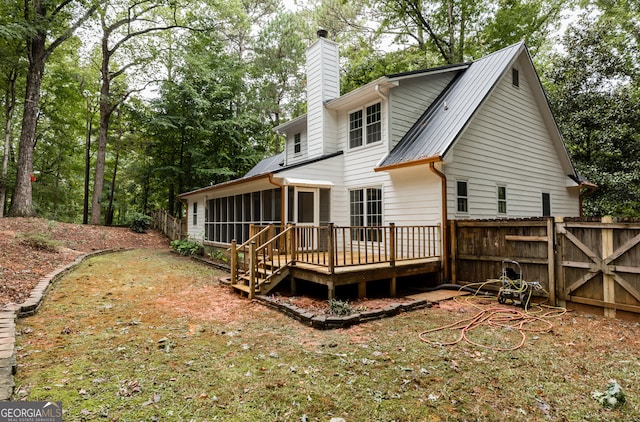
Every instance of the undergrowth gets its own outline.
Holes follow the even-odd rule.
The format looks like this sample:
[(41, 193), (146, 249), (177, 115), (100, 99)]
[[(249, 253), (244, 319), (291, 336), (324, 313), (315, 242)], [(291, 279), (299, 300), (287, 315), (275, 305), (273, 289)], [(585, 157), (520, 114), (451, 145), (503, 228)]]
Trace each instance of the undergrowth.
[(53, 239), (50, 233), (36, 232), (35, 233), (21, 234), (18, 235), (19, 242), (23, 245), (32, 248), (46, 251), (51, 252), (57, 252), (59, 248), (62, 244), (61, 242)]

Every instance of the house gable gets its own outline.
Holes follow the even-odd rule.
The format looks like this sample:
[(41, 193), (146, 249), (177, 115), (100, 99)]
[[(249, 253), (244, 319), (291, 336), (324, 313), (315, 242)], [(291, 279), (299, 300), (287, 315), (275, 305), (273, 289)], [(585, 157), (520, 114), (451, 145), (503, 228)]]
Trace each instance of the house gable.
[[(447, 191), (449, 218), (464, 218), (529, 217), (543, 215), (543, 193), (551, 197), (551, 215), (579, 215), (578, 189), (567, 189), (568, 185), (578, 186), (567, 176), (575, 174), (550, 111), (539, 80), (527, 52), (523, 50), (506, 68), (486, 99), (461, 133), (443, 156), (445, 173), (448, 179)], [(458, 204), (457, 182), (466, 183), (468, 210), (459, 213)], [(515, 86), (513, 68), (517, 71), (518, 79)]]

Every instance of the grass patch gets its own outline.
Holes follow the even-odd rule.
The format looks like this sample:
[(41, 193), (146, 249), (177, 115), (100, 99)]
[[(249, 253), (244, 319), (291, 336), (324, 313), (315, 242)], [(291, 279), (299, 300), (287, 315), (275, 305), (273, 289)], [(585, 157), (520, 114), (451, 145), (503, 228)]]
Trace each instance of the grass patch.
[[(493, 352), (462, 343), (452, 347), (433, 346), (420, 341), (417, 333), (471, 316), (434, 307), (341, 330), (317, 331), (262, 306), (231, 294), (228, 289), (215, 283), (212, 269), (166, 251), (131, 251), (94, 257), (59, 281), (36, 315), (19, 321), (17, 390), (14, 399), (62, 401), (66, 421), (92, 420), (211, 420), (327, 421), (332, 417), (344, 417), (347, 421), (500, 420), (640, 420), (636, 383), (640, 372), (637, 337), (638, 324), (569, 315), (554, 321), (554, 330), (529, 339), (522, 348), (512, 352)], [(609, 411), (591, 396), (593, 391), (601, 390), (610, 379), (616, 379), (627, 396), (625, 405)], [(501, 331), (490, 329), (474, 334), (500, 343)], [(614, 342), (603, 337), (608, 333), (627, 340)], [(594, 329), (596, 322), (603, 338)]]

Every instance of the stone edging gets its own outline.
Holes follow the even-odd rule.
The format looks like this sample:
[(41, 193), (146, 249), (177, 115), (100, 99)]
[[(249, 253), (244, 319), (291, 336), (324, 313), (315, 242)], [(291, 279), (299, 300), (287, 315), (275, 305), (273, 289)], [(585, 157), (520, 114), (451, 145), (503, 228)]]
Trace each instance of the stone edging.
[(257, 295), (256, 300), (273, 309), (277, 310), (294, 319), (308, 326), (318, 329), (324, 330), (329, 329), (346, 328), (350, 326), (370, 321), (394, 316), (400, 313), (425, 308), (431, 307), (432, 303), (426, 300), (416, 300), (406, 303), (401, 303), (392, 304), (384, 308), (366, 311), (346, 316), (335, 316), (317, 315), (311, 312), (288, 303), (281, 303), (272, 297), (263, 295)]
[(41, 279), (31, 293), (28, 299), (20, 304), (11, 304), (4, 307), (0, 312), (0, 400), (9, 400), (13, 394), (13, 390), (15, 385), (14, 378), (17, 368), (15, 341), (16, 334), (15, 327), (15, 322), (17, 318), (29, 316), (35, 314), (40, 306), (46, 294), (54, 282), (72, 270), (88, 258), (108, 253), (124, 251), (127, 249), (109, 249), (89, 253), (78, 256), (73, 262), (64, 266), (58, 268)]

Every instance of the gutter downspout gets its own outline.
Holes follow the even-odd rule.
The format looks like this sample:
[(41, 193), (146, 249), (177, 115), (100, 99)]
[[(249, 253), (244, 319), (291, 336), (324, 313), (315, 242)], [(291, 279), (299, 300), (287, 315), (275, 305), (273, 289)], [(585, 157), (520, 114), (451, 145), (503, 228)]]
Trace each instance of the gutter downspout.
[(384, 100), (388, 100), (388, 98), (385, 94), (381, 92), (379, 83), (374, 87), (375, 92)]
[(448, 238), (448, 221), (447, 198), (447, 182), (446, 175), (435, 167), (435, 162), (429, 162), (429, 169), (441, 179), (442, 183), (441, 182), (442, 212), (442, 225), (441, 229), (442, 237), (442, 246), (441, 255), (442, 253), (444, 276), (445, 280), (450, 280), (450, 266), (448, 250), (449, 239)]

